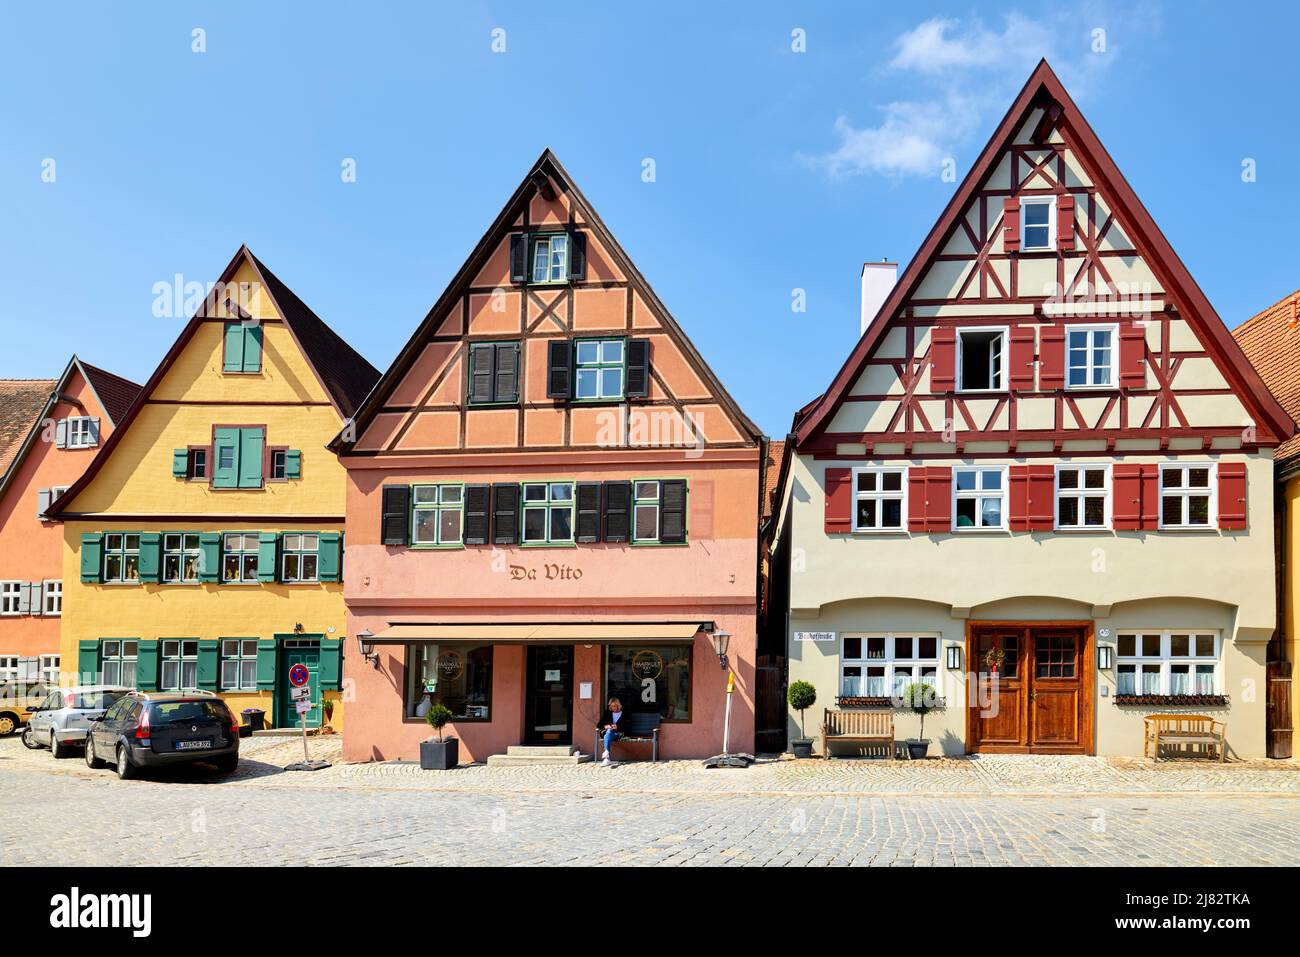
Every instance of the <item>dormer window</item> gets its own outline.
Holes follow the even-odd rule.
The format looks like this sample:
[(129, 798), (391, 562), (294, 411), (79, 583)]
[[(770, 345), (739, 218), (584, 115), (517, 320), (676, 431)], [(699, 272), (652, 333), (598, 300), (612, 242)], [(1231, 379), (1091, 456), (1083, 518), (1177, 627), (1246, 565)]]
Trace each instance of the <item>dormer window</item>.
[(1021, 201), (1021, 240), (1020, 247), (1022, 251), (1053, 251), (1056, 247), (1055, 206), (1053, 197), (1023, 197)]
[(995, 391), (1004, 389), (1004, 364), (1006, 329), (958, 329), (957, 334), (957, 353), (958, 357), (957, 386), (959, 391)]

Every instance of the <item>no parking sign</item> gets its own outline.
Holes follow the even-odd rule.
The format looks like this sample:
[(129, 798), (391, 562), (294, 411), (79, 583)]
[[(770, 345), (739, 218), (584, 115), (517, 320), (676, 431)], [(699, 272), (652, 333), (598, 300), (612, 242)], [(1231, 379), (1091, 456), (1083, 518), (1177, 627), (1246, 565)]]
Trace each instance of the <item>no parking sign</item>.
[(289, 672), (289, 681), (292, 686), (296, 687), (300, 687), (307, 684), (310, 676), (308, 668), (303, 663), (296, 663), (291, 668)]

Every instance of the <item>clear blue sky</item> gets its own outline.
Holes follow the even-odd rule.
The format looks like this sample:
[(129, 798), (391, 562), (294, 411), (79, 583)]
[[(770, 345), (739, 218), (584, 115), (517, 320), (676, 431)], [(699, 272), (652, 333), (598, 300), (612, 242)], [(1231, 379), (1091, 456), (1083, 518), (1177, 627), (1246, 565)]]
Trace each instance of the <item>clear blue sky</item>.
[[(354, 3), (8, 4), (0, 9), (0, 211), (1, 377), (54, 376), (72, 353), (143, 382), (180, 329), (182, 319), (153, 317), (153, 285), (177, 274), (210, 282), (244, 241), (310, 305), (381, 369), (395, 355), (542, 148), (551, 146), (742, 406), (772, 436), (785, 435), (793, 411), (823, 389), (858, 337), (858, 275), (863, 259), (909, 260), (955, 186), (936, 175), (945, 156), (965, 171), (1040, 55), (1046, 55), (1230, 327), (1300, 286), (1296, 37), (1300, 28), (1294, 6), (1088, 4), (997, 8), (991, 5), (722, 3), (552, 5), (544, 18), (535, 4)], [(357, 183), (341, 182), (343, 159), (356, 159)], [(1256, 160), (1257, 181), (1242, 183), (1242, 159)], [(806, 289), (807, 312), (791, 311), (793, 289)], [(194, 28), (206, 31), (206, 53), (192, 53)], [(656, 182), (641, 181), (643, 159), (655, 160)], [(793, 30), (805, 30), (806, 52), (793, 52)], [(505, 53), (492, 52), (495, 28), (505, 30)], [(41, 182), (45, 159), (55, 160), (55, 182)], [(1105, 52), (1092, 52), (1095, 29), (1105, 30)]]

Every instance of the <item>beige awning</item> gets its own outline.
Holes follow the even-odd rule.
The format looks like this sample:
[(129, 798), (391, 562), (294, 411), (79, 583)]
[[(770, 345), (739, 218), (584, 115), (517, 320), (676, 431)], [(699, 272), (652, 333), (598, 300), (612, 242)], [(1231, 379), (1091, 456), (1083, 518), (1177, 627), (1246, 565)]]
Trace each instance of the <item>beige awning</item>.
[(703, 627), (712, 626), (712, 622), (576, 623), (525, 623), (508, 624), (393, 624), (373, 637), (372, 642), (386, 644), (475, 642), (527, 644), (620, 644), (691, 640)]

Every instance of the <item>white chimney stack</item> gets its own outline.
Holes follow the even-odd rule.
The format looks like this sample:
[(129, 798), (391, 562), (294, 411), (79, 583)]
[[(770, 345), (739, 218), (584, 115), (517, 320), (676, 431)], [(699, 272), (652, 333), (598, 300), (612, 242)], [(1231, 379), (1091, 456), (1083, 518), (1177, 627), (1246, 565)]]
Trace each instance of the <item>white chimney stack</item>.
[(897, 271), (897, 264), (883, 260), (879, 262), (868, 262), (863, 265), (861, 279), (861, 332), (865, 333), (896, 283)]

